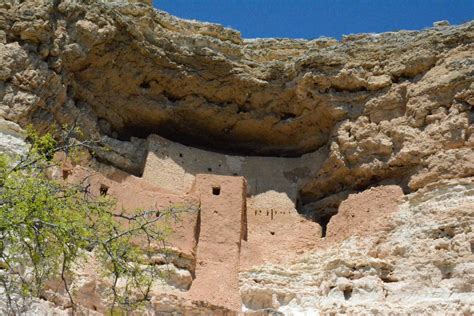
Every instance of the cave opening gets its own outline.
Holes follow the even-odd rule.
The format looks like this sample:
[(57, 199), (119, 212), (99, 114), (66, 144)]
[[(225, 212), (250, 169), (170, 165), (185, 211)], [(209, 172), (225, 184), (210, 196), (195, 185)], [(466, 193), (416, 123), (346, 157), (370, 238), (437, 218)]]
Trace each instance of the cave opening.
[(289, 148), (271, 146), (257, 142), (244, 142), (240, 141), (235, 137), (233, 138), (229, 137), (223, 132), (217, 135), (212, 132), (199, 130), (198, 127), (189, 126), (184, 127), (172, 122), (163, 122), (157, 125), (144, 123), (140, 125), (128, 124), (118, 129), (116, 128), (108, 135), (121, 141), (130, 141), (132, 137), (144, 139), (153, 134), (163, 137), (171, 141), (179, 143), (183, 145), (213, 152), (230, 155), (247, 156), (278, 157), (299, 157), (308, 152), (312, 152), (312, 150), (300, 150)]
[(322, 233), (321, 237), (322, 236), (323, 238), (326, 237), (327, 231), (327, 227), (329, 223), (332, 216), (336, 214), (326, 214), (326, 215), (315, 218), (315, 222), (317, 222), (321, 227)]
[(311, 220), (319, 224), (321, 228), (321, 237), (323, 238), (327, 236), (328, 225), (332, 217), (338, 213), (340, 203), (347, 197), (347, 194), (343, 194), (331, 199), (323, 198), (315, 201), (309, 197), (300, 192), (296, 200), (295, 207), (299, 214), (310, 220)]

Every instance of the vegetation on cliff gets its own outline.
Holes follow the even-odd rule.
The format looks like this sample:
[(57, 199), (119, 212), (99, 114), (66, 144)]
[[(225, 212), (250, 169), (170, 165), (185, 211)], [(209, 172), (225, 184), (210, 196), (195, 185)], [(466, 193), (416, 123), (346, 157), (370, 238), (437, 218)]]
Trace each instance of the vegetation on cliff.
[[(55, 280), (60, 280), (64, 292), (68, 295), (72, 307), (74, 307), (74, 290), (71, 286), (77, 261), (87, 259), (87, 253), (93, 252), (95, 259), (99, 261), (103, 276), (111, 281), (109, 290), (111, 309), (119, 305), (123, 308), (130, 308), (149, 299), (149, 293), (153, 280), (159, 277), (159, 271), (152, 265), (142, 264), (151, 254), (151, 243), (163, 240), (167, 230), (157, 228), (154, 224), (165, 216), (170, 215), (172, 211), (142, 210), (131, 215), (116, 212), (115, 202), (107, 196), (93, 196), (85, 185), (68, 183), (61, 180), (55, 180), (48, 176), (57, 164), (53, 157), (56, 152), (65, 152), (73, 156), (82, 148), (90, 146), (92, 141), (77, 141), (77, 131), (69, 128), (64, 134), (63, 142), (58, 142), (49, 134), (39, 136), (33, 132), (28, 133), (31, 144), (29, 151), (20, 157), (12, 158), (4, 154), (0, 154), (0, 285), (5, 295), (11, 314), (21, 313), (23, 307), (32, 297), (45, 297), (49, 284)], [(135, 242), (138, 238), (145, 241), (145, 247)]]

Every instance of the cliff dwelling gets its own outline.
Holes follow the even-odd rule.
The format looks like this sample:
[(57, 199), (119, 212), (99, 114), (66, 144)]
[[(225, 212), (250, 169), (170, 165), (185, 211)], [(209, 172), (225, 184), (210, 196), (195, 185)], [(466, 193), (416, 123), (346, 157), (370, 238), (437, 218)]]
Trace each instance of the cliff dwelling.
[[(450, 26), (445, 20), (423, 30), (346, 35), (339, 39), (323, 37), (307, 40), (265, 38), (247, 39), (238, 31), (216, 24), (180, 19), (150, 6), (152, 0), (8, 0), (0, 2), (0, 172), (0, 202), (1, 220), (0, 234), (2, 238), (14, 230), (32, 244), (39, 228), (57, 229), (29, 215), (30, 209), (47, 218), (54, 207), (38, 207), (35, 193), (30, 196), (31, 207), (23, 207), (26, 194), (19, 194), (15, 176), (27, 176), (31, 183), (53, 183), (52, 188), (77, 187), (82, 202), (108, 201), (110, 221), (81, 216), (95, 208), (74, 202), (56, 210), (58, 215), (71, 208), (77, 216), (54, 216), (67, 227), (61, 236), (68, 236), (71, 217), (89, 227), (76, 252), (90, 259), (77, 269), (71, 260), (71, 281), (66, 273), (43, 292), (39, 285), (29, 312), (45, 311), (45, 315), (70, 315), (72, 296), (84, 315), (109, 314), (111, 303), (110, 289), (124, 281), (100, 274), (115, 257), (97, 260), (96, 223), (114, 237), (121, 238), (114, 224), (127, 226), (135, 216), (148, 221), (156, 239), (126, 235), (126, 246), (118, 246), (123, 266), (144, 267), (155, 272), (139, 312), (125, 303), (131, 314), (160, 315), (219, 315), (250, 314), (321, 315), (474, 314), (473, 288), (474, 272), (474, 21)], [(28, 155), (34, 137), (27, 136), (28, 125), (46, 138), (47, 151), (26, 165), (24, 172), (9, 171), (8, 162)], [(62, 149), (64, 133), (74, 145), (85, 145), (74, 159), (60, 152), (50, 153), (52, 143)], [(0, 281), (5, 275), (21, 281), (15, 265), (4, 265), (4, 243), (0, 239)], [(22, 224), (7, 222), (11, 214), (30, 218), (30, 233), (25, 236)], [(0, 282), (0, 314), (7, 314), (5, 293)], [(65, 259), (63, 239), (58, 239), (57, 258)], [(65, 200), (60, 189), (44, 199), (58, 205), (50, 196)], [(3, 187), (10, 184), (9, 204), (4, 202)], [(128, 247), (139, 250), (140, 255), (129, 257)], [(26, 189), (50, 188), (46, 185), (26, 185)]]
[(288, 258), (312, 248), (322, 237), (321, 225), (298, 213), (296, 208), (299, 185), (319, 167), (324, 158), (324, 153), (318, 151), (297, 157), (239, 156), (214, 152), (180, 144), (153, 134), (146, 139), (147, 152), (141, 177), (133, 176), (111, 167), (101, 171), (102, 175), (78, 166), (71, 171), (66, 169), (70, 181), (87, 178), (93, 192), (98, 195), (110, 195), (118, 199), (119, 207), (131, 210), (138, 208), (165, 208), (185, 204), (193, 211), (181, 213), (177, 222), (172, 222), (173, 232), (166, 242), (184, 258), (170, 260), (176, 270), (168, 279), (168, 284), (160, 291), (176, 293), (186, 298), (201, 299), (232, 309), (239, 309), (242, 303), (239, 292), (238, 275), (240, 271), (259, 264), (285, 262)]

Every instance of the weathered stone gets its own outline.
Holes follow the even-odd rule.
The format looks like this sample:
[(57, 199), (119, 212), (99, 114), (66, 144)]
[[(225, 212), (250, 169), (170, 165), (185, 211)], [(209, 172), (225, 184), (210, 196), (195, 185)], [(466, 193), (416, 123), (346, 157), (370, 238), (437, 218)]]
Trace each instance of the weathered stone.
[[(7, 0), (0, 3), (0, 118), (0, 151), (20, 154), (25, 145), (19, 128), (31, 123), (41, 131), (49, 131), (53, 125), (77, 124), (88, 137), (100, 143), (88, 165), (104, 175), (95, 175), (95, 188), (104, 183), (126, 208), (143, 207), (142, 203), (162, 205), (183, 200), (200, 177), (209, 178), (205, 185), (226, 177), (244, 176), (249, 184), (221, 203), (234, 218), (221, 218), (222, 229), (228, 229), (229, 240), (221, 240), (222, 249), (212, 243), (218, 227), (211, 224), (214, 214), (203, 213), (206, 222), (200, 224), (196, 215), (175, 229), (171, 259), (158, 251), (151, 264), (161, 264), (172, 272), (146, 308), (152, 313), (223, 313), (238, 309), (240, 298), (250, 313), (296, 313), (315, 310), (325, 313), (472, 313), (472, 231), (472, 177), (474, 173), (474, 67), (473, 56), (474, 22), (452, 27), (442, 20), (429, 30), (347, 35), (340, 41), (329, 38), (311, 40), (269, 39), (243, 40), (239, 32), (214, 24), (179, 19), (149, 6), (150, 0), (76, 1)], [(82, 307), (104, 311), (100, 288), (107, 286), (92, 273), (86, 274), (77, 283)], [(239, 299), (237, 270), (267, 263), (240, 275), (241, 295)], [(410, 194), (400, 210), (396, 201), (402, 191)], [(207, 230), (199, 246), (196, 230), (200, 225)], [(122, 173), (104, 164), (110, 164), (144, 179)], [(195, 268), (202, 248), (203, 266)], [(58, 169), (55, 176), (61, 178), (69, 175)], [(163, 290), (177, 291), (176, 296), (159, 292)], [(60, 305), (68, 301), (52, 294)], [(373, 186), (377, 186), (356, 196), (351, 195)], [(285, 265), (288, 256), (297, 261)]]
[[(415, 189), (435, 178), (427, 176), (434, 152), (473, 147), (468, 143), (472, 134), (472, 117), (469, 113), (472, 96), (472, 40), (474, 35), (472, 22), (459, 26), (442, 26), (418, 32), (411, 31), (346, 36), (341, 42), (326, 38), (311, 41), (266, 39), (258, 40), (242, 40), (238, 32), (213, 24), (182, 20), (143, 5), (116, 1), (81, 4), (76, 1), (64, 0), (56, 4), (31, 0), (24, 2), (12, 2), (4, 7), (6, 43), (0, 46), (0, 114), (23, 125), (31, 122), (44, 131), (54, 124), (71, 123), (79, 118), (85, 132), (114, 150), (96, 150), (96, 156), (129, 172), (140, 174), (144, 159), (142, 138), (154, 133), (188, 145), (248, 155), (298, 156), (325, 146), (330, 152), (325, 165), (300, 187), (303, 204), (307, 204), (338, 192), (364, 188), (371, 183), (395, 177), (405, 189)], [(471, 169), (446, 172), (456, 177), (472, 175)]]
[[(298, 315), (318, 311), (322, 314), (340, 313), (363, 314), (368, 312), (376, 314), (405, 313), (425, 314), (472, 313), (474, 304), (472, 281), (474, 277), (472, 243), (474, 221), (472, 217), (474, 209), (474, 177), (470, 179), (439, 182), (407, 196), (399, 212), (385, 218), (387, 224), (385, 230), (369, 235), (353, 236), (332, 247), (307, 254), (286, 265), (268, 265), (256, 267), (241, 274), (241, 290), (244, 306), (253, 310), (272, 308), (282, 312), (286, 315)], [(345, 215), (366, 216), (364, 209), (352, 204), (355, 208), (345, 211)], [(360, 203), (363, 196), (350, 197), (345, 203), (349, 206), (352, 202)], [(367, 204), (374, 206), (382, 200), (371, 205), (373, 192), (366, 195)], [(377, 216), (374, 220), (383, 220)], [(384, 211), (378, 206), (378, 211)], [(349, 224), (346, 229), (353, 227)]]
[(0, 118), (0, 153), (6, 153), (13, 156), (20, 155), (25, 153), (27, 149), (27, 145), (24, 140), (26, 133), (16, 123), (5, 120)]

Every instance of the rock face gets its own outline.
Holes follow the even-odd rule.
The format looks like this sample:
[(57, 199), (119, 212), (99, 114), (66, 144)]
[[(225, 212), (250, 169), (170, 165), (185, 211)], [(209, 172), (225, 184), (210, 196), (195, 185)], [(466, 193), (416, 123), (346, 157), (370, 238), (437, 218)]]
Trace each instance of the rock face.
[[(393, 313), (422, 314), (461, 314), (468, 315), (474, 312), (473, 280), (474, 274), (474, 231), (474, 178), (461, 181), (447, 181), (426, 187), (418, 192), (406, 196), (399, 212), (387, 224), (384, 230), (371, 236), (350, 237), (338, 246), (306, 255), (285, 266), (266, 265), (241, 274), (241, 290), (244, 307), (255, 310), (269, 308), (283, 312), (287, 315), (300, 315), (317, 311), (323, 314), (339, 313), (356, 314), (389, 314)], [(356, 196), (348, 199), (346, 203), (351, 203)], [(367, 198), (371, 193), (364, 192)]]
[(0, 152), (5, 153), (12, 155), (19, 155), (26, 152), (27, 146), (24, 140), (25, 136), (25, 133), (18, 124), (0, 118)]
[[(416, 190), (438, 178), (464, 177), (474, 174), (472, 153), (473, 53), (474, 26), (472, 22), (456, 27), (443, 24), (421, 32), (411, 31), (346, 36), (341, 41), (325, 38), (310, 41), (292, 40), (243, 40), (238, 32), (212, 24), (181, 20), (142, 4), (127, 4), (116, 2), (93, 2), (87, 5), (67, 0), (54, 3), (30, 0), (14, 5), (7, 2), (1, 5), (0, 34), (0, 115), (24, 125), (30, 122), (45, 130), (53, 124), (71, 124), (75, 119), (91, 137), (100, 138), (112, 151), (96, 151), (100, 158), (130, 172), (140, 175), (143, 158), (143, 138), (154, 133), (188, 145), (247, 155), (296, 156), (324, 147), (328, 152), (326, 162), (300, 189), (302, 204), (312, 203), (341, 192), (361, 189), (387, 179), (402, 185), (405, 191)], [(304, 212), (316, 212), (310, 205)], [(459, 159), (465, 160), (462, 164), (451, 163)]]
[[(267, 262), (264, 266), (240, 274), (241, 299), (246, 310), (269, 308), (294, 313), (316, 309), (328, 312), (396, 312), (403, 306), (407, 312), (470, 312), (472, 288), (472, 231), (472, 184), (474, 173), (474, 21), (454, 27), (443, 21), (426, 30), (352, 35), (337, 40), (325, 37), (309, 41), (281, 39), (244, 40), (238, 32), (219, 25), (182, 20), (152, 8), (149, 1), (4, 0), (0, 5), (0, 118), (0, 151), (19, 154), (25, 148), (21, 128), (30, 123), (43, 132), (55, 125), (77, 124), (88, 137), (99, 140), (102, 146), (93, 152), (94, 166), (108, 164), (145, 179), (178, 195), (188, 193), (198, 173), (246, 177), (248, 197), (242, 198), (248, 221), (248, 240), (242, 239), (231, 264), (236, 270)], [(191, 303), (169, 296), (156, 302), (154, 311), (217, 311), (215, 303)], [(293, 264), (270, 265), (289, 252), (296, 260)], [(314, 251), (299, 260), (296, 252)], [(237, 279), (230, 275), (228, 284), (237, 286)], [(234, 297), (229, 305), (234, 309), (240, 299)], [(403, 194), (408, 194), (402, 204), (399, 200)], [(188, 160), (188, 154), (200, 160)], [(371, 187), (377, 188), (354, 195)]]

